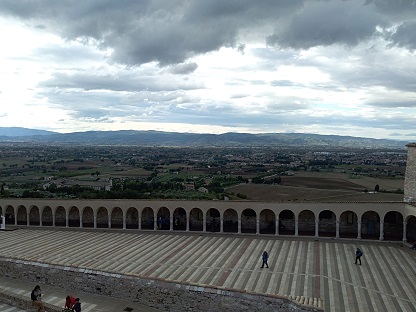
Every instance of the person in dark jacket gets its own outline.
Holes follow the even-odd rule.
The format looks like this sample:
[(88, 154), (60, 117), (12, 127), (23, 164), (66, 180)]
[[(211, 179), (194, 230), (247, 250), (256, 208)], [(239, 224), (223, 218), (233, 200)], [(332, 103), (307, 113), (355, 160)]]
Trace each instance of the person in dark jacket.
[(31, 295), (32, 304), (37, 308), (37, 312), (45, 312), (45, 309), (43, 304), (41, 300), (41, 289), (39, 285), (36, 285), (34, 289), (32, 290)]
[(80, 300), (81, 299), (77, 298), (75, 299), (75, 303), (73, 307), (72, 306), (72, 311), (77, 312), (81, 312), (81, 305)]
[(269, 268), (268, 263), (268, 259), (269, 255), (268, 255), (267, 251), (264, 251), (262, 255), (262, 264), (261, 268), (265, 268), (264, 267), (265, 264), (267, 268)]
[(361, 256), (362, 258), (363, 253), (360, 248), (357, 248), (355, 254), (356, 258), (355, 259), (355, 263), (356, 265), (358, 260), (360, 265), (361, 265)]

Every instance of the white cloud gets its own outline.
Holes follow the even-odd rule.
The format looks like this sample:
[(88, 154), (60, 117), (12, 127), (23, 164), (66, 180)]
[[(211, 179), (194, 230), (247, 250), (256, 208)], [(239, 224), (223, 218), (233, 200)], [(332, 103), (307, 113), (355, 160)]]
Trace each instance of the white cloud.
[(222, 0), (202, 1), (190, 0), (154, 1), (146, 0), (117, 3), (104, 0), (94, 1), (5, 0), (0, 2), (0, 42), (0, 100), (2, 107), (0, 122), (1, 126), (18, 126), (67, 132), (84, 130), (151, 129), (169, 131), (210, 132), (305, 132), (408, 139), (415, 135), (412, 116), (416, 116), (415, 51), (416, 1), (362, 0), (338, 0), (316, 1), (294, 0)]

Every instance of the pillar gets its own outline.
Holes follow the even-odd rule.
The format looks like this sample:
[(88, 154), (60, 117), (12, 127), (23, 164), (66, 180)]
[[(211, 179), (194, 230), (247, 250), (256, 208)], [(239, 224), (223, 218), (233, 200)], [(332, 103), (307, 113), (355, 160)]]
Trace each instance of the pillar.
[(94, 227), (96, 230), (97, 226), (97, 217), (94, 213)]
[(27, 224), (25, 225), (29, 226), (30, 224), (30, 214), (31, 213), (27, 212)]
[(187, 214), (185, 217), (186, 219), (185, 218), (186, 224), (186, 232), (189, 232), (190, 230), (190, 214), (188, 218)]
[(380, 233), (379, 240), (384, 240), (384, 221), (382, 220), (380, 220)]
[(238, 220), (238, 232), (240, 235), (241, 231), (241, 217), (239, 217)]
[(173, 231), (173, 217), (170, 217), (170, 231)]
[(403, 242), (407, 242), (407, 234), (406, 236), (407, 230), (407, 224), (405, 220), (403, 223)]
[(257, 235), (260, 234), (260, 223), (259, 216), (257, 216), (256, 219), (256, 233)]
[(340, 238), (340, 222), (338, 219), (336, 222), (336, 238)]
[(275, 235), (279, 235), (280, 234), (279, 229), (280, 231), (279, 226), (279, 222), (280, 224), (279, 219), (280, 218), (276, 218), (275, 223)]
[(83, 228), (83, 221), (82, 214), (80, 214), (80, 228)]
[(298, 225), (298, 219), (295, 219), (295, 236), (299, 236)]
[(319, 237), (319, 219), (315, 219), (315, 237)]
[(224, 220), (223, 217), (220, 217), (220, 233), (223, 233), (223, 224)]
[(361, 233), (362, 221), (357, 221), (358, 228), (358, 232), (357, 239), (361, 239)]
[(142, 218), (140, 213), (138, 216), (138, 229), (141, 230), (142, 228)]
[(207, 215), (203, 214), (203, 232), (206, 232), (206, 216)]

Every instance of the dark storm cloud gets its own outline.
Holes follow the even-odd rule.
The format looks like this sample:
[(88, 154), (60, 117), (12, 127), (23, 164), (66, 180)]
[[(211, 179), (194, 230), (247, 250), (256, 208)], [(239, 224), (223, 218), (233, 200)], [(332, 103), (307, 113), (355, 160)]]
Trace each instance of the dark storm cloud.
[(184, 64), (179, 64), (171, 68), (170, 72), (174, 74), (178, 74), (182, 75), (189, 74), (195, 71), (198, 67), (199, 66), (195, 63), (188, 63)]
[[(183, 63), (190, 57), (219, 49), (224, 46), (243, 51), (245, 35), (255, 35), (261, 41), (272, 45), (299, 49), (338, 44), (353, 46), (364, 40), (384, 34), (376, 31), (377, 27), (386, 28), (403, 18), (414, 19), (416, 10), (415, 1), (409, 1), (321, 0), (310, 1), (302, 0), (211, 0), (207, 1), (175, 0), (166, 1), (158, 0), (127, 0), (123, 1), (103, 0), (80, 1), (76, 0), (59, 1), (51, 0), (2, 0), (0, 4), (0, 15), (19, 17), (34, 27), (41, 27), (48, 31), (53, 32), (69, 40), (77, 40), (106, 49), (111, 48), (113, 60), (124, 64), (135, 65), (155, 61), (163, 65)], [(416, 45), (414, 24), (403, 24), (391, 39), (395, 44), (413, 49)]]
[(360, 41), (370, 39), (374, 34), (376, 30), (376, 26), (386, 26), (386, 23), (380, 15), (376, 14), (369, 5), (365, 5), (360, 1), (308, 1), (304, 7), (290, 18), (287, 24), (283, 25), (272, 35), (268, 37), (267, 42), (271, 45), (301, 49), (306, 49), (317, 46), (327, 46), (335, 44), (341, 44), (351, 46), (357, 45)]
[(393, 45), (405, 48), (414, 51), (416, 50), (416, 22), (410, 23), (411, 22), (406, 22), (399, 26), (395, 32), (393, 32), (389, 38), (391, 41), (392, 45)]

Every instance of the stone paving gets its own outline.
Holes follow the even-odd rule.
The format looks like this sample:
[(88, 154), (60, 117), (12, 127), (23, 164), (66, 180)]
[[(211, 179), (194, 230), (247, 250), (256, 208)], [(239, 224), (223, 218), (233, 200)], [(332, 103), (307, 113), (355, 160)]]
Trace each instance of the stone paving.
[[(325, 311), (383, 311), (387, 312), (402, 311), (416, 311), (416, 252), (401, 244), (395, 243), (371, 241), (353, 241), (306, 237), (302, 238), (247, 235), (223, 235), (188, 233), (157, 233), (151, 232), (66, 230), (21, 229), (13, 231), (0, 231), (0, 256), (61, 265), (93, 269), (137, 276), (143, 278), (155, 279), (265, 294), (277, 294), (295, 297), (300, 296), (323, 299)], [(261, 254), (265, 249), (270, 253), (269, 269), (261, 268)], [(354, 252), (356, 247), (360, 247), (364, 252), (361, 266), (354, 264)]]

